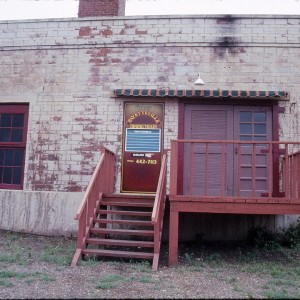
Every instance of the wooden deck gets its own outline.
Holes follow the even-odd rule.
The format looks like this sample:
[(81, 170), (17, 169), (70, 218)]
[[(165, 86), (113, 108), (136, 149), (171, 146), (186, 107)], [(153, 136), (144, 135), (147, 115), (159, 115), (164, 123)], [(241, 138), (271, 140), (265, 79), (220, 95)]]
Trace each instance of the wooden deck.
[[(192, 141), (180, 140), (171, 142), (171, 148), (170, 192), (169, 196), (170, 206), (169, 243), (169, 266), (175, 266), (178, 262), (178, 247), (179, 213), (183, 212), (243, 214), (270, 215), (300, 215), (300, 155), (298, 149), (300, 143), (276, 142), (264, 142), (264, 151), (257, 151), (259, 145), (254, 142), (247, 142), (253, 150), (250, 154), (252, 161), (251, 165), (243, 163), (242, 150), (244, 142), (236, 141)], [(237, 146), (235, 153), (237, 155), (235, 169), (231, 174), (235, 174), (235, 188), (228, 192), (226, 188), (226, 158), (227, 153), (225, 149), (229, 144)], [(217, 165), (219, 169), (209, 172), (210, 151), (207, 150), (209, 144), (216, 145), (218, 142), (220, 147), (219, 157), (220, 161)], [(246, 179), (251, 183), (247, 188), (243, 190), (243, 172), (242, 168), (246, 166), (251, 172), (251, 177)], [(204, 144), (204, 153), (201, 160), (196, 161), (194, 150), (200, 144)], [(182, 152), (186, 143), (195, 144), (188, 146), (188, 150), (192, 152), (186, 160)], [(262, 152), (265, 156), (265, 165), (257, 164), (257, 155), (261, 155)], [(264, 168), (265, 179), (255, 175), (257, 168)], [(266, 190), (261, 190), (256, 186), (257, 180), (264, 180)], [(183, 161), (190, 166), (189, 174), (184, 174)], [(209, 180), (209, 174), (218, 174), (220, 180)], [(188, 188), (184, 187), (184, 176), (189, 176), (187, 180), (189, 184)], [(193, 176), (201, 167), (203, 171), (201, 176)], [(218, 187), (210, 190), (210, 184)]]

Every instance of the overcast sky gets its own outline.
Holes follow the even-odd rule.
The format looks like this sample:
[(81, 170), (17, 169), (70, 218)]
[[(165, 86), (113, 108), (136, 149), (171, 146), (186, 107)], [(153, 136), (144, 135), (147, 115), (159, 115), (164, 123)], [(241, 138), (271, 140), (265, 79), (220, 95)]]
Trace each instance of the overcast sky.
[[(180, 14), (277, 14), (300, 15), (300, 0), (127, 0), (126, 9), (126, 15), (157, 15)], [(64, 18), (77, 17), (78, 7), (79, 0), (0, 0), (0, 20), (30, 19), (51, 18)]]

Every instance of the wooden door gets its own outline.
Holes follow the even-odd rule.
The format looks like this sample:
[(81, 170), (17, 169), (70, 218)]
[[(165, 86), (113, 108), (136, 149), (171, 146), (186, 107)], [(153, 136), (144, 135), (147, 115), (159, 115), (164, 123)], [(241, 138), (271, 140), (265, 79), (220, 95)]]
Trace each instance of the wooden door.
[[(219, 168), (222, 157), (222, 148), (221, 144), (211, 144), (207, 146), (204, 144), (195, 144), (194, 146), (187, 144), (184, 148), (184, 163), (183, 194), (206, 195), (219, 195), (222, 181), (222, 175)], [(185, 111), (185, 118), (184, 139), (190, 139), (213, 140), (233, 140), (233, 128), (232, 124), (233, 114), (233, 110), (224, 105), (219, 105), (215, 106), (209, 105), (187, 105)], [(233, 166), (232, 145), (226, 145), (226, 165), (225, 186), (227, 191), (226, 194), (232, 194), (233, 186)], [(190, 170), (193, 170), (192, 174), (190, 174)]]
[[(221, 144), (207, 144), (186, 144), (184, 148), (183, 173), (183, 194), (214, 196), (224, 195), (225, 196), (258, 196), (267, 191), (268, 183), (268, 157), (264, 150), (267, 145), (261, 145), (254, 148), (249, 144), (243, 146), (238, 150), (236, 144), (227, 144), (223, 149)], [(219, 140), (237, 140), (268, 141), (272, 141), (272, 112), (270, 107), (254, 106), (212, 105), (191, 105), (185, 105), (184, 128), (184, 139)]]
[[(258, 144), (254, 146), (250, 144), (243, 144), (238, 151), (235, 146), (235, 177), (239, 181), (235, 186), (235, 193), (241, 196), (260, 196), (267, 193), (269, 180), (273, 179), (268, 177), (268, 172), (270, 167), (269, 162), (268, 146), (265, 144)], [(254, 107), (250, 106), (238, 106), (234, 108), (234, 140), (251, 141), (272, 141), (272, 112), (271, 107), (261, 106)], [(239, 165), (237, 152), (239, 151), (240, 162), (239, 175), (238, 172), (238, 165)], [(239, 184), (240, 194), (238, 191), (238, 186)]]

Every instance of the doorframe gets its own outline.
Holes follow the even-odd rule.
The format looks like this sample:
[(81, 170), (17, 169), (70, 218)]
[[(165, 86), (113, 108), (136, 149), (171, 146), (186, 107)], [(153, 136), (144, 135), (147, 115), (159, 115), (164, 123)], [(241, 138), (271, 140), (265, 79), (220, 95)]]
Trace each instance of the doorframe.
[[(216, 99), (210, 99), (198, 98), (190, 100), (183, 100), (179, 99), (178, 106), (178, 139), (184, 139), (185, 106), (194, 104), (195, 105), (221, 105), (244, 106), (271, 106), (272, 118), (272, 131), (273, 141), (279, 141), (279, 113), (284, 113), (284, 108), (278, 106), (278, 100), (270, 100), (254, 99), (250, 100), (241, 98), (237, 100), (232, 100), (225, 98), (220, 97)], [(279, 194), (279, 146), (277, 145), (273, 150), (273, 196), (283, 196)], [(178, 195), (183, 194), (183, 171), (184, 151), (183, 144), (179, 142), (178, 157), (178, 166), (177, 185), (178, 189), (177, 191)]]

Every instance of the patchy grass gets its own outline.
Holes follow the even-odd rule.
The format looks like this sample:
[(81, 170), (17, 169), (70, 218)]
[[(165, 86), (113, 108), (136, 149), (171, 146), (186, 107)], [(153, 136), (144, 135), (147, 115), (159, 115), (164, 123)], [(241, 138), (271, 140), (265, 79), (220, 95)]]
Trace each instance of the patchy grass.
[(13, 271), (6, 269), (2, 270), (0, 270), (0, 286), (7, 287), (14, 287), (16, 283), (22, 281), (26, 283), (30, 284), (36, 281), (37, 280), (43, 281), (45, 282), (54, 281), (55, 279), (46, 274), (38, 272), (29, 272)]
[(29, 275), (28, 273), (18, 272), (11, 271), (7, 270), (0, 270), (0, 278), (25, 278)]
[(110, 275), (109, 275), (102, 278), (101, 279), (97, 284), (96, 287), (98, 289), (110, 289), (115, 288), (122, 284), (126, 279), (126, 278), (120, 275), (114, 274)]
[[(0, 287), (1, 293), (5, 293), (3, 298), (13, 296), (17, 299), (21, 297), (47, 298), (47, 296), (69, 298), (188, 298), (267, 298), (271, 299), (284, 298), (300, 298), (300, 248), (296, 246), (290, 247), (268, 243), (260, 247), (247, 245), (190, 243), (179, 245), (179, 265), (175, 268), (167, 268), (167, 245), (163, 245), (158, 273), (151, 270), (151, 262), (142, 260), (121, 261), (104, 259), (100, 260), (96, 257), (91, 257), (81, 262), (78, 266), (71, 268), (70, 263), (75, 250), (75, 239), (69, 239), (62, 237), (43, 237), (31, 235), (6, 233), (0, 244)], [(295, 242), (298, 238), (289, 232)]]
[(75, 245), (73, 244), (68, 244), (66, 245), (58, 245), (53, 248), (54, 247), (48, 247), (43, 251), (42, 256), (42, 260), (49, 263), (53, 263), (59, 266), (69, 266), (73, 258)]
[(156, 281), (150, 276), (139, 276), (141, 277), (136, 277), (133, 279), (141, 283), (155, 283)]
[(95, 256), (89, 256), (87, 257), (83, 260), (80, 261), (80, 265), (85, 266), (96, 266), (101, 264), (101, 261)]
[(138, 271), (141, 272), (151, 272), (151, 265), (149, 261), (145, 261), (143, 260), (139, 262), (136, 262), (132, 265), (134, 266), (133, 268)]
[(6, 280), (0, 279), (0, 286), (5, 287), (14, 287), (15, 285), (11, 282), (8, 280)]
[(27, 252), (27, 250), (21, 247), (14, 247), (11, 243), (8, 247), (9, 250), (8, 253), (1, 253), (0, 256), (0, 264), (1, 262), (6, 263), (12, 263), (22, 265), (28, 265), (31, 254), (30, 252)]
[(43, 274), (40, 276), (40, 280), (46, 282), (56, 281), (54, 280), (56, 279), (52, 277), (47, 274)]
[[(181, 263), (186, 266), (187, 270), (191, 272), (204, 272), (208, 267), (210, 270), (210, 274), (215, 274), (216, 277), (230, 284), (233, 290), (239, 292), (246, 294), (248, 298), (255, 298), (252, 293), (241, 286), (239, 278), (239, 272), (251, 276), (256, 276), (262, 279), (262, 283), (260, 286), (262, 298), (277, 299), (298, 299), (300, 295), (300, 264), (299, 266), (300, 252), (299, 247), (284, 247), (281, 245), (274, 247), (250, 247), (247, 245), (241, 245), (237, 246), (228, 244), (221, 244), (217, 246), (212, 244), (199, 246), (195, 244), (193, 247), (189, 246), (189, 252), (184, 253), (182, 248)], [(225, 269), (237, 274), (230, 277), (225, 277), (221, 272)], [(297, 239), (293, 236), (295, 241)]]

